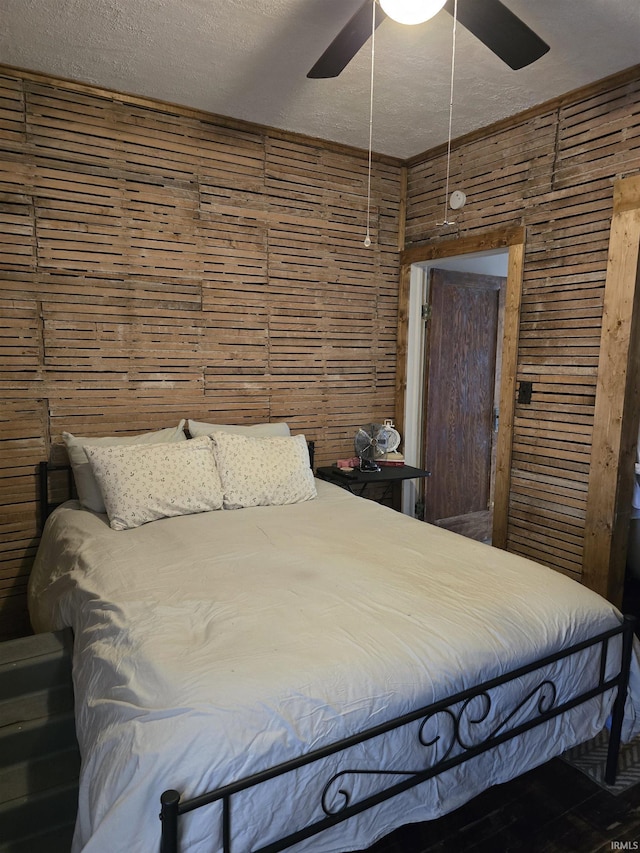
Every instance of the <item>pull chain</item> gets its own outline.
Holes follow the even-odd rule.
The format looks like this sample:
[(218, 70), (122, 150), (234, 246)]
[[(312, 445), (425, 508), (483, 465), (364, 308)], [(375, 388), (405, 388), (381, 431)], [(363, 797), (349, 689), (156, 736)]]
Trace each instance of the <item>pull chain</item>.
[(455, 224), (447, 220), (447, 207), (449, 196), (450, 174), (451, 149), (452, 137), (452, 121), (454, 97), (454, 85), (455, 65), (456, 43), (457, 19), (457, 0), (454, 0), (453, 30), (452, 35), (452, 55), (451, 68), (450, 91), (449, 116), (447, 154), (446, 181), (444, 207), (444, 225), (450, 225)]
[(374, 75), (375, 53), (375, 38), (376, 0), (372, 0), (372, 25), (371, 48), (371, 62), (370, 95), (369, 130), (368, 157), (367, 200), (366, 227), (366, 235), (364, 241), (364, 246), (368, 249), (371, 245), (370, 228), (371, 188), (372, 158), (373, 109), (374, 95)]

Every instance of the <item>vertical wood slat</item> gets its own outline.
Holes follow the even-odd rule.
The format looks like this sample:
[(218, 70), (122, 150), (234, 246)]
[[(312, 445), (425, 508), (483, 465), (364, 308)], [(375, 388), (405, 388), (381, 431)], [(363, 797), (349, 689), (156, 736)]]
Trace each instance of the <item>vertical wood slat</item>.
[(4, 410), (0, 417), (0, 532), (0, 633), (5, 637), (28, 631), (25, 603), (26, 581), (38, 540), (35, 476), (38, 461), (58, 452), (63, 429), (79, 435), (132, 434), (176, 424), (181, 417), (232, 423), (284, 420), (316, 442), (316, 464), (327, 464), (352, 452), (354, 431), (363, 423), (393, 416), (398, 272), (397, 260), (401, 175), (401, 161), (374, 155), (372, 166), (372, 248), (363, 247), (368, 166), (365, 152), (188, 110), (12, 70), (0, 77), (0, 98), (6, 119), (0, 127), (0, 385)]
[(632, 495), (634, 451), (637, 435), (636, 425), (640, 416), (640, 259), (640, 177), (636, 176), (616, 182), (603, 313), (600, 360), (594, 409), (594, 429), (591, 452), (583, 566), (585, 581), (589, 586), (620, 605), (625, 566), (626, 542)]
[(409, 264), (403, 264), (401, 268), (398, 302), (397, 359), (395, 397), (396, 427), (402, 436), (404, 432), (405, 404), (407, 381), (408, 331), (410, 285), (411, 268)]
[(524, 259), (524, 246), (522, 242), (509, 247), (507, 282), (505, 300), (499, 404), (499, 418), (495, 467), (494, 504), (492, 542), (496, 547), (505, 548), (507, 541), (508, 513), (512, 460), (512, 447), (516, 391), (517, 359), (522, 283)]

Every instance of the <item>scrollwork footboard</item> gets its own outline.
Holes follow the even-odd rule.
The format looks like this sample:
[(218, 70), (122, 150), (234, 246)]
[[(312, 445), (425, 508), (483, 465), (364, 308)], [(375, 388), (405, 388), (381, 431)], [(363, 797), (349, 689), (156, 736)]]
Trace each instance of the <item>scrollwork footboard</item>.
[[(488, 717), (494, 704), (492, 696), (486, 691), (473, 695), (462, 702), (456, 709), (446, 708), (428, 713), (418, 727), (417, 742), (427, 749), (441, 745), (444, 754), (427, 765), (427, 769), (386, 769), (382, 770), (360, 769), (346, 769), (334, 774), (324, 786), (321, 798), (322, 811), (328, 816), (339, 814), (352, 804), (352, 794), (346, 784), (348, 780), (364, 775), (415, 780), (416, 784), (447, 768), (447, 760), (451, 754), (476, 754), (498, 743), (497, 737), (502, 732), (508, 731), (508, 723), (522, 711), (533, 704), (535, 714), (530, 719), (540, 719), (554, 707), (557, 691), (553, 681), (546, 679), (531, 690), (499, 724), (493, 726), (489, 732), (481, 734), (477, 739), (468, 737), (467, 732), (475, 725), (481, 725)], [(450, 723), (446, 737), (438, 732), (430, 737), (425, 734), (428, 727), (438, 716), (444, 716)], [(483, 708), (478, 717), (473, 709), (474, 703)], [(340, 804), (333, 803), (339, 797), (343, 798)]]
[[(411, 726), (415, 731), (417, 767), (380, 768), (345, 767), (330, 771), (327, 780), (318, 779), (319, 803), (323, 817), (256, 850), (252, 853), (277, 853), (508, 741), (610, 690), (617, 690), (612, 717), (606, 780), (611, 785), (615, 779), (632, 649), (635, 620), (626, 616), (622, 625), (534, 662), (344, 739), (249, 777), (194, 798), (181, 800), (179, 793), (171, 789), (164, 792), (161, 799), (162, 840), (160, 853), (179, 853), (178, 816), (215, 802), (222, 803), (222, 853), (232, 853), (231, 800), (237, 794), (331, 757), (334, 764), (340, 754), (403, 727)], [(600, 646), (599, 673), (595, 683), (575, 695), (560, 699), (557, 684), (543, 670), (595, 646)], [(606, 675), (610, 640), (622, 636), (620, 664), (615, 675)], [(508, 707), (498, 706), (496, 698), (504, 684), (522, 688), (517, 700)], [(358, 794), (358, 786), (366, 792)]]

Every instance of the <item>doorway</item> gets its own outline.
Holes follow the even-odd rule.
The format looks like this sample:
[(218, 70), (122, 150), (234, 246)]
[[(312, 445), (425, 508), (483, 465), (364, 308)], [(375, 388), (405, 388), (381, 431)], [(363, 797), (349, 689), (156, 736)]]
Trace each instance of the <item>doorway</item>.
[(432, 473), (425, 485), (422, 516), (424, 520), (474, 539), (491, 544), (492, 536), (496, 438), (498, 433), (501, 351), (506, 277), (437, 267), (429, 268), (427, 286), (424, 375), (422, 444), (424, 467)]
[[(460, 237), (433, 245), (418, 246), (405, 250), (401, 258), (400, 305), (398, 332), (398, 364), (396, 380), (396, 418), (402, 435), (405, 458), (408, 463), (424, 469), (423, 423), (426, 403), (424, 391), (425, 371), (426, 325), (422, 316), (427, 299), (430, 268), (436, 267), (455, 271), (507, 277), (504, 298), (504, 324), (498, 334), (496, 361), (499, 372), (499, 392), (494, 396), (499, 406), (498, 432), (494, 439), (492, 467), (493, 495), (493, 523), (491, 543), (499, 548), (506, 548), (510, 482), (512, 433), (515, 408), (517, 353), (524, 250), (524, 229), (506, 229), (471, 237)], [(419, 482), (407, 481), (403, 484), (402, 511), (418, 518), (424, 518), (424, 493)]]

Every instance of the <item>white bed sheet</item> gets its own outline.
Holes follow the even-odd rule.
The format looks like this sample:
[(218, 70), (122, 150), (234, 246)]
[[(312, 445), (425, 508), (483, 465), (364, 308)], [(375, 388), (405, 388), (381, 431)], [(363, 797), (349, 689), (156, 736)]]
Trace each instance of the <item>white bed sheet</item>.
[[(112, 531), (105, 517), (66, 503), (49, 518), (30, 580), (30, 613), (36, 631), (73, 628), (77, 727), (82, 757), (79, 811), (73, 850), (92, 853), (154, 851), (159, 840), (158, 797), (168, 787), (191, 797), (446, 696), (620, 623), (614, 607), (576, 582), (532, 562), (403, 516), (318, 480), (318, 499), (297, 505), (211, 512), (157, 521), (132, 530)], [(329, 853), (365, 848), (397, 825), (437, 817), (457, 807), (489, 785), (504, 781), (595, 735), (607, 721), (612, 696), (596, 699), (476, 759), (294, 848)], [(238, 853), (295, 828), (293, 815), (303, 821), (320, 818), (318, 778), (305, 770), (295, 778), (271, 783), (235, 808)], [(430, 764), (431, 752), (416, 747), (415, 728), (350, 754), (348, 767), (419, 769)], [(183, 849), (195, 853), (219, 850), (215, 805), (182, 817)], [(548, 670), (557, 681), (560, 699), (570, 683), (593, 681), (598, 662), (585, 657)], [(625, 736), (640, 730), (640, 681), (634, 657)], [(500, 719), (518, 700), (509, 686), (502, 709), (493, 708), (488, 721)], [(376, 786), (379, 780), (368, 776), (355, 786)], [(284, 804), (284, 817), (273, 804)]]

